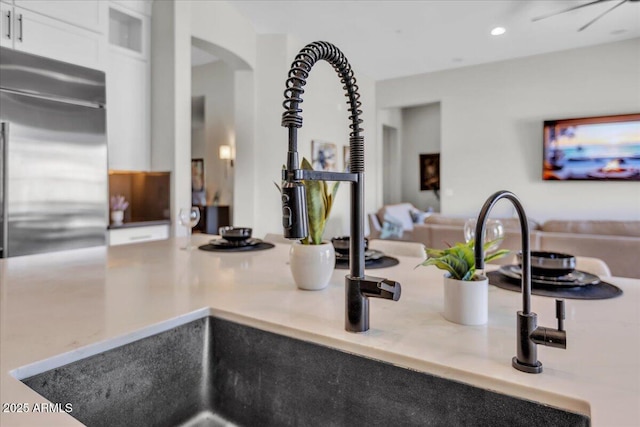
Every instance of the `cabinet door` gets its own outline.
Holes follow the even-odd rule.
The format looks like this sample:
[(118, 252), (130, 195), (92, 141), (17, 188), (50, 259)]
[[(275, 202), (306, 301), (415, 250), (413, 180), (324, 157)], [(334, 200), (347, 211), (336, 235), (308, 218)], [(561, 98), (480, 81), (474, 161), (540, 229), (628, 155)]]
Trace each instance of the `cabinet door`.
[(0, 46), (6, 47), (13, 48), (13, 42), (12, 38), (14, 31), (14, 22), (13, 7), (9, 5), (4, 3), (0, 3)]
[(58, 0), (54, 1), (48, 0), (15, 0), (15, 6), (35, 12), (68, 23), (82, 27), (95, 32), (105, 33), (106, 25), (106, 8), (97, 0)]
[(14, 11), (15, 15), (14, 42), (14, 49), (92, 68), (103, 69), (103, 60), (104, 40), (100, 34), (88, 31), (15, 6)]
[(112, 5), (114, 3), (124, 7), (130, 10), (149, 16), (151, 15), (152, 7), (152, 0), (111, 0)]
[(169, 239), (169, 225), (155, 225), (153, 226), (146, 226), (126, 228), (112, 229), (109, 230), (109, 245), (112, 246), (127, 244)]
[(109, 63), (107, 73), (107, 108), (109, 152), (109, 169), (128, 170), (150, 170), (149, 109), (149, 80), (148, 63), (119, 52), (110, 47), (108, 58)]

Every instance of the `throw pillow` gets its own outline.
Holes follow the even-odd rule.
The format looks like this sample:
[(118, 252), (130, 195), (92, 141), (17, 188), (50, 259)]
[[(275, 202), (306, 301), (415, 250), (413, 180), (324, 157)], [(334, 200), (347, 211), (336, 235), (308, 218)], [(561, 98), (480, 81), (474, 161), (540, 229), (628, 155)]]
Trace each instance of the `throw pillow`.
[(411, 203), (398, 203), (400, 204), (385, 205), (383, 208), (384, 215), (389, 215), (393, 218), (395, 222), (399, 222), (402, 226), (404, 231), (412, 231), (414, 227), (414, 224), (410, 214), (410, 211), (415, 208)]
[(422, 211), (416, 208), (415, 208), (410, 211), (410, 213), (414, 224), (422, 224), (426, 221), (424, 220), (431, 215), (433, 211), (432, 207), (431, 209), (430, 207), (428, 211)]
[(381, 233), (380, 238), (385, 239), (402, 238), (403, 232), (403, 227), (401, 222), (393, 217), (389, 215), (385, 214)]

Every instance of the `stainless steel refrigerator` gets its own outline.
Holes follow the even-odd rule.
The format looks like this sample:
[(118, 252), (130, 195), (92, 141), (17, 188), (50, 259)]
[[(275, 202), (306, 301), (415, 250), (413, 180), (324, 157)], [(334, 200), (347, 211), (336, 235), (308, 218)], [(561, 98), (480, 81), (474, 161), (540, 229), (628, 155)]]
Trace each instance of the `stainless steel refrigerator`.
[(103, 72), (73, 65), (0, 47), (0, 225), (0, 258), (95, 246), (105, 245), (108, 220), (108, 188), (105, 87), (105, 76)]

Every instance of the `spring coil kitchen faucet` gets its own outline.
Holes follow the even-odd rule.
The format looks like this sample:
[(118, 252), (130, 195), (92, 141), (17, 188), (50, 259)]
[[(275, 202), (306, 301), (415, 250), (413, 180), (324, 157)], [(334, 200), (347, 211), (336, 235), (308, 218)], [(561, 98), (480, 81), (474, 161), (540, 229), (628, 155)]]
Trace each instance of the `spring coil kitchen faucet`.
[[(342, 52), (330, 42), (318, 41), (307, 45), (296, 56), (289, 72), (284, 94), (282, 126), (288, 128), (288, 149), (286, 167), (282, 173), (282, 207), (284, 234), (286, 238), (294, 240), (305, 238), (308, 234), (308, 219), (306, 209), (306, 192), (302, 180), (351, 181), (350, 251), (349, 255), (350, 273), (345, 279), (346, 304), (345, 311), (345, 327), (348, 332), (363, 332), (369, 330), (369, 297), (389, 299), (396, 301), (400, 298), (401, 288), (399, 283), (389, 280), (364, 275), (364, 137), (360, 135), (362, 123), (358, 88), (354, 74), (348, 61)], [(313, 65), (320, 60), (324, 60), (330, 63), (338, 75), (348, 98), (350, 126), (350, 160), (349, 171), (345, 173), (321, 171), (300, 170), (297, 148), (297, 129), (302, 127), (303, 122), (300, 105), (304, 91), (303, 87)]]

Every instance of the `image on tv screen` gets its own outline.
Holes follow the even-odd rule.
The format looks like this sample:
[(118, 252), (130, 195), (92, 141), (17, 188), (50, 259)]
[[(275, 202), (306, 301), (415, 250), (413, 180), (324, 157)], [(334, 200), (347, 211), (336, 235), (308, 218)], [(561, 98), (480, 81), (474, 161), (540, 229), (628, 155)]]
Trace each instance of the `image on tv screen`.
[(543, 180), (613, 180), (640, 181), (640, 114), (623, 115), (544, 121), (544, 161)]

